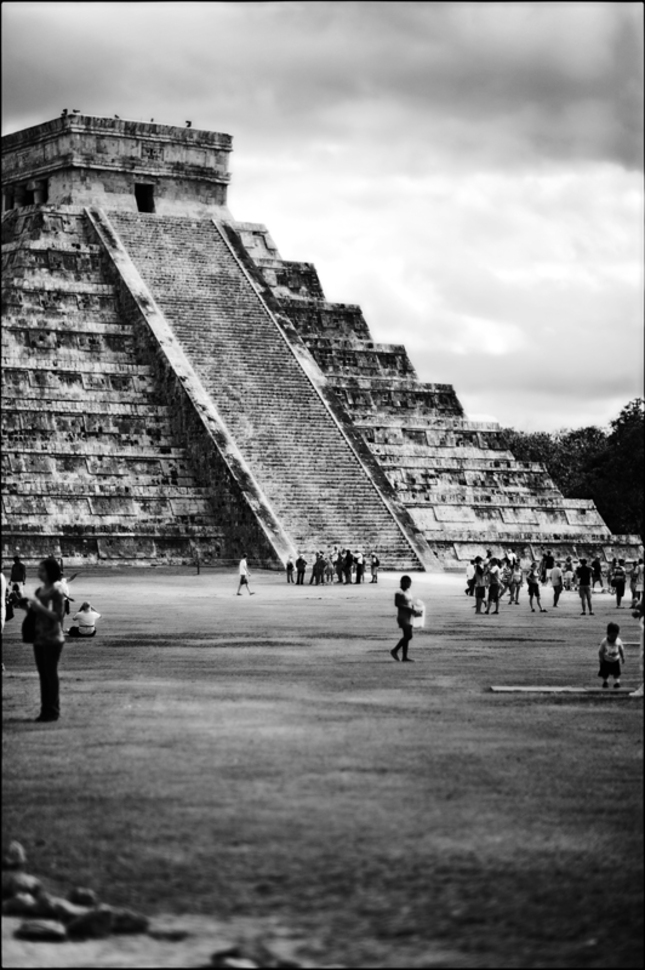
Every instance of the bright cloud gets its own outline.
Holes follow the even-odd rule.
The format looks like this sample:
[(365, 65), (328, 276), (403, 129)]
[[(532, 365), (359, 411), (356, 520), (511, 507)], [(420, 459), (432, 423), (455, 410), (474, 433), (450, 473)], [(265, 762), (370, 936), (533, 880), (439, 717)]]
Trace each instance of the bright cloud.
[(65, 106), (85, 113), (133, 118), (226, 131), (235, 136), (229, 204), (236, 218), (266, 223), (284, 257), (315, 262), (328, 298), (361, 305), (376, 340), (405, 343), (421, 380), (453, 383), (467, 410), (535, 430), (606, 422), (630, 399), (642, 392), (643, 260), (642, 8), (634, 3), (440, 3), (372, 2), (166, 3), (151, 4), (7, 2), (3, 6), (3, 121), (8, 132), (56, 117)]

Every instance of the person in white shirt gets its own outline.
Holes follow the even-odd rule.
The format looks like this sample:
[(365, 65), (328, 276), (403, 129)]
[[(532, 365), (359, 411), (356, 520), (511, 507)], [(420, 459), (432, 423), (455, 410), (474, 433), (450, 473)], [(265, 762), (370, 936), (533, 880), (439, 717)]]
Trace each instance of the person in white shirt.
[(249, 579), (249, 572), (246, 559), (246, 554), (243, 554), (239, 564), (239, 583), (237, 595), (242, 595), (241, 591), (244, 586), (251, 596), (255, 594), (250, 590)]
[(96, 622), (102, 615), (94, 610), (89, 602), (85, 601), (81, 606), (80, 609), (72, 618), (72, 625), (67, 633), (71, 637), (94, 637), (96, 633)]
[(560, 596), (563, 590), (564, 579), (562, 570), (560, 566), (557, 562), (552, 569), (550, 574), (554, 596), (553, 607), (557, 607)]

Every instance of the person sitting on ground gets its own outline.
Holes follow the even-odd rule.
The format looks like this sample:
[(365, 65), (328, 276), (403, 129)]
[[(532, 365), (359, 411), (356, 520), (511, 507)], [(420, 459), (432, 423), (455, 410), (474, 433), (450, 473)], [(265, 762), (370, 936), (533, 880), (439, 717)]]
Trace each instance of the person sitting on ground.
[(72, 617), (72, 625), (67, 633), (71, 637), (77, 637), (81, 636), (88, 637), (94, 637), (96, 633), (96, 621), (101, 617), (100, 613), (96, 612), (87, 600), (81, 604), (80, 610)]
[(619, 637), (620, 627), (615, 623), (609, 623), (607, 627), (607, 634), (601, 643), (599, 651), (600, 668), (597, 675), (603, 678), (602, 688), (608, 688), (608, 679), (611, 675), (614, 679), (614, 688), (619, 689), (621, 671), (620, 662), (625, 663), (625, 656), (622, 642)]

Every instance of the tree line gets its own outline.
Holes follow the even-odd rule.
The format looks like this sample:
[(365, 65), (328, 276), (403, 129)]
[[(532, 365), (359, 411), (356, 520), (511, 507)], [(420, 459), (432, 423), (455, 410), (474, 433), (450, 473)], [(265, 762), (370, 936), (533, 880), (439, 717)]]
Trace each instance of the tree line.
[(606, 429), (593, 426), (574, 430), (564, 429), (554, 432), (524, 432), (511, 428), (502, 429), (508, 446), (518, 460), (543, 462), (555, 484), (566, 497), (592, 499), (610, 530), (616, 534), (636, 534), (644, 538), (643, 506), (644, 477), (645, 405), (642, 398), (636, 398), (626, 405)]

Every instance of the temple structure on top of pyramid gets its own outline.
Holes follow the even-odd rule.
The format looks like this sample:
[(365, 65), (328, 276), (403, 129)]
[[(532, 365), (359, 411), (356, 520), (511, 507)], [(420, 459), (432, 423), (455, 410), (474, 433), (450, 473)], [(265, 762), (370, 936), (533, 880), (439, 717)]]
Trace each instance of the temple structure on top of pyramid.
[(564, 498), (541, 465), (516, 461), (497, 425), (469, 421), (451, 385), (420, 383), (403, 345), (375, 343), (358, 305), (327, 302), (313, 264), (283, 260), (264, 225), (236, 221), (227, 207), (229, 134), (72, 114), (3, 138), (3, 302), (2, 361), (3, 557), (19, 554), (28, 563), (53, 553), (69, 563), (156, 564), (235, 559), (243, 552), (259, 565), (280, 566), (289, 555), (337, 546), (377, 553), (384, 567), (409, 570), (455, 568), (487, 548), (534, 557), (548, 547), (560, 555), (633, 556), (643, 549), (637, 536), (612, 536), (591, 501)]

